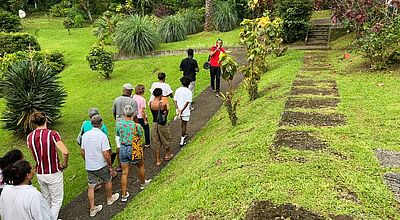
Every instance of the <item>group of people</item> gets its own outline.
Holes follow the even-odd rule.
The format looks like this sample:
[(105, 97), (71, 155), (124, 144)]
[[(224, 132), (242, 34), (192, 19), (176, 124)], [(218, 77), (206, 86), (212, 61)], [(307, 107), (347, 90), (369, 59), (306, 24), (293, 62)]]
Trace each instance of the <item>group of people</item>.
[[(116, 154), (112, 152), (108, 135), (108, 131), (97, 108), (89, 109), (89, 120), (84, 121), (77, 138), (77, 142), (80, 147), (81, 155), (85, 161), (88, 185), (88, 198), (90, 207), (89, 216), (94, 216), (104, 207), (95, 204), (94, 196), (96, 188), (104, 186), (107, 199), (107, 205), (111, 205), (120, 198), (119, 193), (112, 193), (112, 179), (117, 176), (117, 172), (122, 172), (121, 179), (121, 201), (124, 202), (128, 200), (127, 182), (130, 164), (135, 165), (139, 168), (140, 189), (144, 189), (152, 180), (145, 178), (144, 153), (143, 148), (153, 147), (156, 160), (154, 165), (159, 166), (165, 161), (171, 160), (174, 156), (171, 151), (171, 134), (167, 120), (170, 108), (169, 98), (173, 98), (173, 102), (176, 108), (176, 118), (181, 119), (181, 130), (180, 147), (186, 146), (187, 127), (193, 107), (193, 93), (195, 88), (196, 74), (199, 70), (198, 64), (194, 57), (194, 51), (189, 48), (187, 58), (182, 60), (180, 66), (183, 76), (180, 80), (182, 86), (176, 90), (174, 94), (170, 86), (165, 82), (166, 74), (162, 72), (158, 74), (158, 82), (153, 83), (150, 89), (151, 95), (148, 104), (144, 97), (145, 87), (140, 84), (135, 87), (128, 83), (123, 85), (122, 95), (116, 98), (113, 103), (112, 110), (115, 121), (115, 140), (117, 148)], [(30, 121), (37, 127), (27, 137), (27, 144), (36, 163), (34, 167), (26, 160), (20, 150), (14, 149), (10, 151), (0, 159), (0, 215), (3, 220), (16, 219), (57, 219), (62, 203), (64, 194), (63, 181), (63, 170), (68, 167), (69, 151), (62, 141), (58, 132), (48, 129), (48, 121), (45, 112), (38, 111), (31, 114)], [(222, 48), (222, 40), (218, 39), (215, 46), (211, 47), (210, 58), (211, 69), (210, 67), (211, 89), (218, 94), (220, 89), (220, 81), (219, 54), (226, 51)], [(41, 192), (31, 185), (35, 172), (40, 186)], [(150, 109), (153, 123), (150, 130), (148, 117), (145, 110), (147, 105)], [(119, 162), (116, 170), (112, 167), (115, 159)], [(58, 151), (61, 152), (62, 158), (58, 157)], [(141, 144), (144, 135), (144, 146)], [(161, 155), (163, 149), (163, 158)]]

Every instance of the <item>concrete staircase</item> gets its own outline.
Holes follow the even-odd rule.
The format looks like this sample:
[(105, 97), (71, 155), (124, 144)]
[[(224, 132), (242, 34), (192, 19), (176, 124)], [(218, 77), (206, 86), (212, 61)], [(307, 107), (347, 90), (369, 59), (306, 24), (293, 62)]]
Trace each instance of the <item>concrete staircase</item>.
[(314, 24), (309, 30), (306, 37), (305, 44), (308, 46), (322, 46), (329, 47), (330, 35), (330, 30), (331, 24)]

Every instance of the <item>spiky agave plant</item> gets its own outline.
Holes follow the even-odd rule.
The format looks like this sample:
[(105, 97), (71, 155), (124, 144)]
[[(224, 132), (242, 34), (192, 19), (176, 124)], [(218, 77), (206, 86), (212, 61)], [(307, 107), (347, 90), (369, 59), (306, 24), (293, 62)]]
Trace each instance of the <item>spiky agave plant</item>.
[(132, 15), (122, 21), (118, 23), (114, 37), (114, 42), (116, 46), (119, 50), (119, 55), (143, 55), (150, 51), (155, 50), (158, 45), (160, 41), (160, 37), (154, 24), (149, 17), (141, 17), (136, 15)]
[(221, 2), (216, 5), (214, 14), (213, 15), (214, 24), (217, 30), (222, 32), (226, 32), (232, 30), (238, 26), (239, 22), (238, 14), (237, 13), (233, 5), (228, 1), (226, 2)]
[(180, 15), (172, 15), (174, 16), (169, 16), (163, 19), (158, 29), (159, 32), (162, 38), (162, 41), (166, 43), (173, 42), (175, 42), (183, 40), (186, 38), (186, 34), (187, 32), (185, 22), (182, 16)]
[(49, 123), (60, 117), (60, 110), (65, 101), (67, 94), (60, 82), (58, 73), (54, 70), (38, 62), (32, 61), (21, 61), (9, 67), (8, 71), (4, 73), (3, 78), (0, 84), (3, 97), (6, 101), (6, 109), (3, 113), (1, 119), (4, 124), (5, 129), (12, 131), (16, 134), (22, 136), (27, 134), (35, 128), (30, 121), (30, 115), (36, 111), (44, 111), (48, 117)]

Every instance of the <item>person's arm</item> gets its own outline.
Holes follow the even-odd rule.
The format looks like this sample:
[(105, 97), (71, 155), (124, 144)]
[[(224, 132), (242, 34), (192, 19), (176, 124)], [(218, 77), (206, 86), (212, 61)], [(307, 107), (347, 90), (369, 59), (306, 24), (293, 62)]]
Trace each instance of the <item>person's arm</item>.
[(57, 143), (56, 141), (56, 146), (62, 153), (63, 160), (62, 167), (64, 169), (68, 167), (69, 152), (65, 145), (64, 144), (60, 139)]
[(148, 123), (147, 118), (146, 112), (145, 111), (145, 107), (142, 107), (141, 109), (142, 117), (144, 121), (145, 125), (146, 124)]
[(210, 54), (210, 56), (212, 56), (219, 50), (221, 49), (218, 47), (213, 46), (210, 51), (211, 51)]
[(190, 102), (186, 102), (183, 107), (180, 111), (181, 114), (185, 109), (186, 109)]
[(108, 138), (106, 136), (102, 136), (104, 137), (101, 137), (101, 141), (102, 151), (103, 156), (107, 164), (111, 167), (112, 165), (111, 157), (110, 152), (109, 150), (111, 149), (109, 143)]
[(181, 113), (180, 109), (178, 107), (177, 100), (174, 99), (174, 103), (176, 110), (176, 114), (179, 116)]
[(85, 150), (81, 148), (80, 153), (83, 159), (84, 161), (85, 159)]
[(180, 71), (183, 71), (183, 61), (182, 59), (180, 66)]
[(195, 62), (195, 72), (199, 72), (199, 68), (198, 64), (196, 60), (194, 60)]
[(114, 101), (112, 109), (114, 119), (116, 120), (116, 105), (115, 101)]

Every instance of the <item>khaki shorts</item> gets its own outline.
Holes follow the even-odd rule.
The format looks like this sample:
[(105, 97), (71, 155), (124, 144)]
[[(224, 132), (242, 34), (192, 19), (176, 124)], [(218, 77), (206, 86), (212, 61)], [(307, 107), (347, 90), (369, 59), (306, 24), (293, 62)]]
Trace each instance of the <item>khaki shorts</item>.
[(168, 124), (164, 125), (160, 125), (156, 123), (158, 122), (153, 122), (152, 131), (151, 130), (152, 142), (152, 147), (153, 145), (154, 149), (158, 149), (162, 148), (164, 149), (170, 147), (171, 141), (172, 139), (169, 126)]

